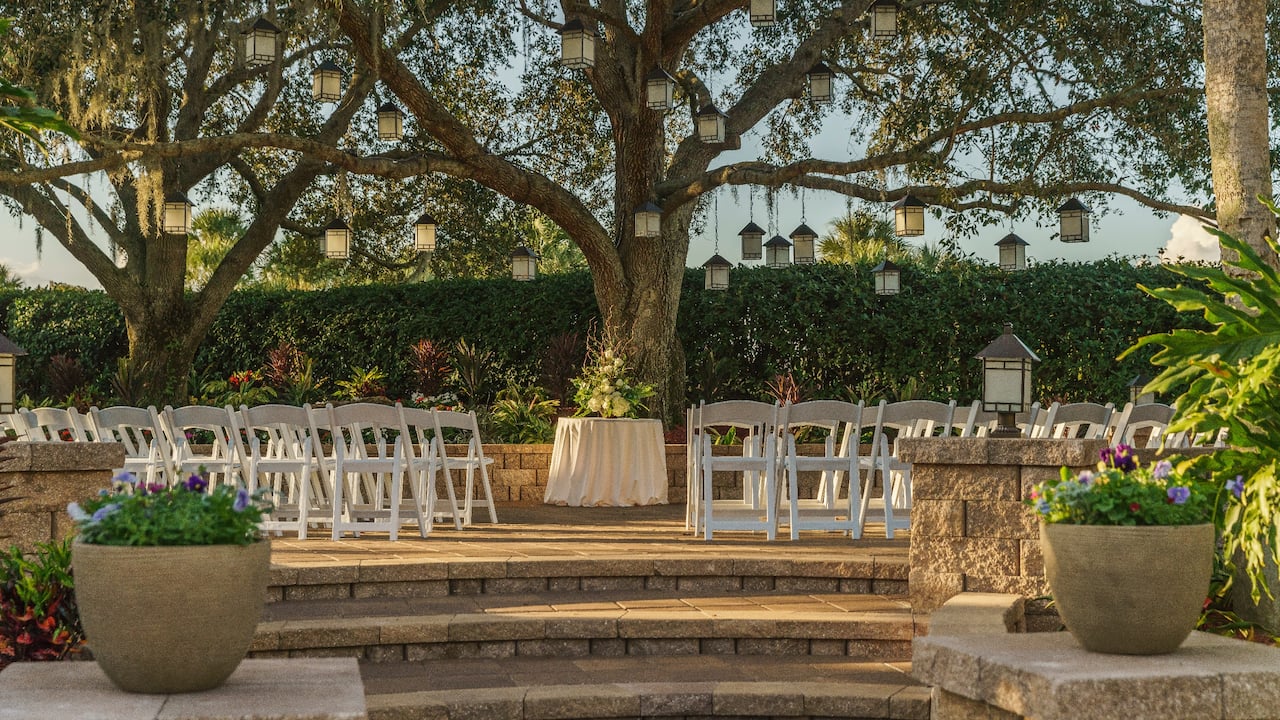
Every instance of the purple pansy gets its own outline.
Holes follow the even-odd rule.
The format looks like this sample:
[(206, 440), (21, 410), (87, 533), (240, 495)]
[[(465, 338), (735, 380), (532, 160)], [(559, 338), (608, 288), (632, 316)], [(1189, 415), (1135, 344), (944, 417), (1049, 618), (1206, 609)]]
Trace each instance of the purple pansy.
[(1102, 461), (1106, 465), (1120, 470), (1124, 472), (1131, 472), (1137, 468), (1137, 459), (1136, 454), (1133, 448), (1125, 444), (1120, 444), (1114, 447), (1104, 448), (1100, 453)]
[(1079, 484), (1086, 486), (1092, 485), (1094, 478), (1094, 474), (1090, 471), (1084, 470), (1079, 473), (1076, 479)]
[(1179, 505), (1186, 503), (1189, 498), (1191, 493), (1189, 488), (1184, 486), (1172, 486), (1167, 491), (1167, 495), (1169, 500), (1172, 504)]
[(1238, 499), (1241, 497), (1244, 487), (1243, 475), (1237, 475), (1233, 480), (1229, 480), (1226, 484), (1226, 488), (1231, 492), (1234, 497)]
[(208, 480), (200, 475), (198, 474), (191, 474), (184, 483), (186, 489), (193, 492), (202, 492), (208, 488)]
[(89, 521), (92, 523), (100, 522), (114, 512), (120, 508), (119, 503), (111, 503), (100, 508), (92, 514)]
[(250, 494), (244, 489), (242, 488), (237, 491), (233, 505), (233, 509), (237, 512), (242, 512), (249, 506)]
[(1165, 479), (1172, 473), (1172, 463), (1167, 460), (1160, 460), (1153, 468), (1152, 473), (1154, 478), (1159, 479)]

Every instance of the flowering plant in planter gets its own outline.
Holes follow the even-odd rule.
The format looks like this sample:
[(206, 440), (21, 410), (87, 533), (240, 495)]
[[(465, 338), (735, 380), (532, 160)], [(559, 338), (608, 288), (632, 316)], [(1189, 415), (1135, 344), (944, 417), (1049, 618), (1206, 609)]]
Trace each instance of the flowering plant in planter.
[(242, 488), (220, 485), (210, 490), (207, 474), (192, 474), (184, 482), (171, 487), (143, 482), (130, 472), (115, 477), (112, 489), (100, 491), (100, 495), (82, 504), (71, 502), (68, 512), (78, 527), (80, 542), (99, 545), (169, 546), (206, 545), (246, 545), (254, 542), (260, 537), (259, 524), (263, 514), (270, 511), (272, 506), (265, 488), (254, 495)]
[(627, 358), (615, 344), (604, 340), (593, 351), (581, 375), (573, 380), (576, 389), (574, 400), (578, 407), (577, 416), (598, 415), (605, 418), (636, 417), (644, 410), (643, 400), (654, 394), (652, 385), (634, 382), (627, 364)]
[[(1065, 467), (1061, 468), (1059, 478), (1043, 482), (1033, 487), (1025, 501), (1043, 522), (1088, 525), (1149, 526), (1201, 524), (1211, 521), (1217, 489), (1213, 484), (1189, 473), (1178, 471), (1171, 460), (1161, 460), (1149, 466), (1142, 465), (1132, 447), (1122, 444), (1102, 450), (1097, 470), (1085, 470), (1075, 474)], [(1229, 483), (1227, 489), (1238, 497), (1240, 489)]]

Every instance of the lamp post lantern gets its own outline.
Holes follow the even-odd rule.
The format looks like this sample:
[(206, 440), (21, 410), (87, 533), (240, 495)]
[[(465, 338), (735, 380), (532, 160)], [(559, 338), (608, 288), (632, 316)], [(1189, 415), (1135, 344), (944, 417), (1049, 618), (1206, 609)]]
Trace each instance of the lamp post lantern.
[(313, 87), (313, 98), (319, 102), (338, 102), (342, 96), (343, 69), (331, 60), (325, 60), (312, 71)]
[(989, 436), (995, 438), (1022, 438), (1022, 432), (1016, 426), (1015, 415), (1028, 409), (1031, 403), (1032, 373), (1032, 363), (1040, 360), (1013, 332), (1012, 323), (1005, 323), (1003, 333), (974, 357), (983, 361), (983, 382), (982, 401), (984, 411), (997, 413), (997, 427)]
[(0, 413), (15, 413), (16, 385), (16, 356), (27, 355), (27, 351), (14, 343), (5, 336), (0, 335)]
[(567, 21), (559, 32), (561, 39), (561, 64), (572, 69), (583, 69), (594, 67), (595, 63), (594, 50), (594, 34), (583, 23), (580, 18), (572, 18)]
[(1026, 268), (1025, 254), (1028, 243), (1015, 233), (1010, 233), (996, 243), (999, 255), (999, 266), (1002, 270), (1013, 271), (1020, 271)]
[(279, 28), (264, 17), (258, 17), (251, 26), (242, 32), (242, 39), (245, 64), (251, 67), (268, 65), (275, 61), (278, 54), (278, 40), (281, 33)]
[(1144, 391), (1146, 386), (1152, 379), (1140, 373), (1128, 383), (1129, 397), (1130, 402), (1136, 405), (1155, 403), (1155, 398), (1154, 393)]

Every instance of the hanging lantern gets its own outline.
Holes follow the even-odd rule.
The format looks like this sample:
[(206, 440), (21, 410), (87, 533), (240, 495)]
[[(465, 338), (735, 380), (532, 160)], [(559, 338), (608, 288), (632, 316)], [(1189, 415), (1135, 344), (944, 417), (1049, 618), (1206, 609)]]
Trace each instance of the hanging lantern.
[(886, 259), (873, 268), (874, 290), (877, 295), (895, 295), (899, 293), (901, 288), (901, 268), (891, 261)]
[(789, 236), (794, 243), (794, 264), (812, 264), (816, 263), (815, 248), (815, 242), (817, 238), (817, 234), (805, 224), (801, 223)]
[(662, 209), (651, 201), (645, 203), (636, 209), (634, 215), (635, 237), (661, 237), (661, 219)]
[(1089, 241), (1089, 218), (1090, 212), (1089, 208), (1075, 198), (1069, 198), (1057, 211), (1060, 218), (1060, 240), (1065, 243), (1080, 243)]
[(816, 104), (826, 104), (831, 102), (833, 98), (832, 82), (833, 74), (830, 68), (824, 62), (817, 62), (807, 73), (808, 92), (811, 101)]
[(871, 30), (872, 37), (880, 39), (889, 39), (897, 36), (897, 21), (898, 3), (894, 0), (875, 0), (871, 6)]
[(176, 235), (187, 235), (190, 230), (192, 204), (185, 194), (178, 192), (166, 194), (163, 205), (163, 217), (162, 228), (165, 233)]
[(325, 60), (312, 71), (313, 86), (313, 98), (319, 102), (336, 102), (342, 98), (343, 69), (331, 60)]
[(699, 110), (696, 115), (697, 130), (700, 141), (708, 143), (723, 143), (725, 139), (727, 115), (722, 112), (713, 104), (708, 104)]
[(437, 224), (433, 217), (427, 213), (423, 213), (416, 221), (414, 227), (415, 248), (416, 252), (434, 252), (437, 244)]
[(727, 260), (718, 254), (714, 254), (703, 266), (705, 270), (704, 290), (726, 290), (729, 285), (729, 276), (731, 265)]
[(561, 65), (573, 69), (583, 69), (595, 66), (594, 45), (594, 34), (587, 28), (579, 18), (574, 18), (567, 21), (559, 32), (561, 39)]
[(1028, 243), (1016, 234), (1010, 233), (996, 243), (999, 256), (999, 265), (1002, 270), (1013, 271), (1023, 271), (1026, 267), (1025, 253)]
[(278, 52), (278, 39), (281, 33), (280, 29), (264, 17), (259, 17), (248, 29), (242, 32), (242, 39), (244, 54), (244, 61), (247, 66), (253, 67), (271, 64), (276, 59)]
[(766, 260), (765, 265), (770, 268), (784, 268), (791, 264), (790, 250), (793, 244), (781, 235), (776, 235), (764, 244)]
[(660, 67), (655, 67), (646, 77), (646, 87), (647, 107), (654, 110), (664, 111), (672, 109), (675, 105), (674, 94), (676, 84), (674, 78)]
[(753, 222), (749, 222), (739, 233), (742, 245), (742, 258), (746, 260), (762, 259), (762, 242), (765, 231)]
[(1026, 411), (1031, 403), (1032, 380), (1031, 371), (1033, 362), (1038, 362), (1039, 358), (1013, 333), (1012, 324), (1005, 322), (1003, 333), (974, 357), (983, 361), (983, 381), (982, 402), (984, 411), (997, 413), (997, 427), (989, 437), (1021, 437), (1023, 433), (1016, 427), (1015, 414)]
[(325, 257), (332, 259), (345, 259), (349, 257), (352, 232), (349, 226), (340, 218), (336, 218), (324, 228), (323, 244), (322, 249)]
[(776, 4), (775, 0), (750, 0), (749, 7), (749, 14), (750, 24), (755, 27), (769, 27), (774, 25), (776, 21)]
[(376, 108), (378, 139), (391, 141), (400, 140), (403, 136), (403, 113), (395, 104), (388, 102)]
[(924, 234), (924, 210), (927, 206), (924, 202), (911, 195), (906, 195), (893, 205), (895, 216), (895, 235), (900, 236), (919, 236)]
[(515, 248), (511, 254), (512, 278), (518, 281), (530, 281), (536, 278), (536, 268), (538, 257), (534, 252), (524, 245), (520, 245)]
[(0, 413), (15, 413), (16, 385), (16, 357), (28, 355), (27, 351), (14, 343), (5, 336), (0, 335)]

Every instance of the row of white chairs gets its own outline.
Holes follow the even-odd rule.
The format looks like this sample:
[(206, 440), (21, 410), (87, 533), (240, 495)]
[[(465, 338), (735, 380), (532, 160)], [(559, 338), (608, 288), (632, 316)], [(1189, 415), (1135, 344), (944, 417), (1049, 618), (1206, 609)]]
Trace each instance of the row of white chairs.
[(208, 474), (211, 488), (220, 483), (235, 484), (253, 491), (268, 487), (276, 506), (263, 528), (278, 533), (289, 529), (306, 539), (309, 526), (329, 524), (334, 540), (349, 532), (385, 531), (393, 541), (404, 524), (413, 523), (425, 538), (435, 522), (450, 522), (459, 530), (471, 524), (476, 508), (486, 509), (490, 523), (498, 523), (488, 471), (493, 459), (486, 458), (475, 414), (363, 403), (336, 406), (265, 405), (239, 408), (204, 406), (149, 408), (124, 407), (92, 408), (84, 416), (74, 409), (44, 408), (14, 412), (6, 421), (21, 439), (38, 440), (115, 441), (125, 446), (126, 462), (119, 470), (131, 472), (150, 483), (174, 484), (201, 470)]
[[(882, 521), (887, 539), (897, 530), (910, 528), (911, 466), (898, 457), (898, 439), (912, 437), (984, 437), (996, 428), (997, 414), (982, 410), (980, 401), (959, 409), (957, 403), (917, 400), (871, 405), (828, 400), (783, 405), (749, 401), (728, 401), (692, 406), (687, 413), (687, 492), (686, 528), (710, 540), (716, 530), (762, 530), (771, 541), (785, 524), (793, 540), (801, 530), (838, 530), (859, 539), (869, 519)], [(1175, 409), (1165, 404), (1128, 404), (1118, 413), (1111, 404), (1055, 403), (1043, 409), (1037, 404), (1014, 418), (1026, 438), (1090, 438), (1145, 447), (1185, 447), (1221, 439), (1166, 433)], [(714, 473), (727, 471), (741, 476), (741, 493), (729, 500), (715, 498)], [(825, 444), (822, 455), (802, 455), (796, 450), (803, 432), (818, 430)], [(816, 497), (799, 498), (799, 473), (819, 471)], [(725, 433), (735, 434), (732, 454), (714, 451)]]

